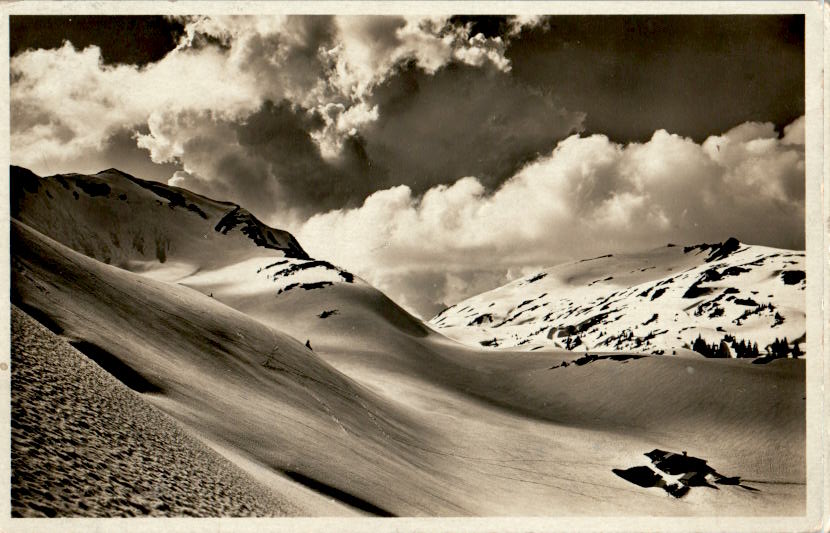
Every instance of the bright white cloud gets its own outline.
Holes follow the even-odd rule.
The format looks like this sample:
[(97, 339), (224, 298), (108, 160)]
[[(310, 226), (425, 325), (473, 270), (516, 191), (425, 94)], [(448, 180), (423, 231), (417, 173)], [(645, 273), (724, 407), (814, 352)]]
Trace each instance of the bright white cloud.
[(246, 80), (227, 71), (221, 53), (215, 49), (206, 49), (197, 53), (183, 52), (170, 54), (162, 61), (140, 69), (132, 66), (106, 66), (102, 64), (100, 49), (93, 46), (77, 52), (69, 43), (57, 50), (33, 50), (14, 57), (11, 62), (12, 155), (24, 164), (31, 163), (31, 158), (54, 157), (60, 160), (85, 151), (99, 149), (104, 141), (116, 130), (144, 123), (159, 110), (175, 113), (194, 108), (215, 110), (219, 115), (234, 115), (259, 104), (257, 94)]
[(660, 130), (645, 144), (618, 145), (599, 135), (581, 137), (574, 135), (560, 142), (552, 153), (529, 164), (490, 195), (475, 177), (463, 178), (451, 185), (434, 187), (419, 199), (404, 185), (374, 193), (358, 208), (333, 211), (310, 218), (296, 235), (311, 254), (332, 260), (387, 288), (393, 298), (410, 302), (423, 297), (424, 283), (410, 285), (408, 280), (439, 272), (431, 296), (434, 302), (452, 303), (462, 295), (450, 276), (464, 276), (487, 265), (491, 273), (513, 271), (529, 264), (550, 265), (566, 259), (664, 245), (668, 242), (690, 243), (722, 240), (731, 235), (750, 243), (759, 241), (786, 247), (803, 247), (804, 195), (804, 150), (797, 140), (803, 138), (803, 119), (787, 127), (785, 137), (779, 140), (772, 124), (743, 124), (719, 136), (710, 137), (701, 144)]
[[(155, 162), (188, 157), (181, 149), (189, 139), (190, 129), (175, 130), (174, 126), (184, 122), (175, 115), (208, 112), (216, 119), (241, 119), (258, 109), (265, 100), (290, 102), (310, 111), (337, 111), (322, 123), (315, 136), (325, 155), (334, 156), (344, 137), (354, 134), (364, 124), (377, 119), (377, 112), (365, 100), (375, 86), (385, 80), (401, 62), (411, 60), (431, 74), (453, 60), (504, 70), (509, 68), (501, 40), (467, 36), (464, 28), (452, 28), (446, 19), (418, 19), (398, 17), (269, 17), (226, 16), (189, 18), (181, 44), (163, 59), (141, 68), (129, 65), (107, 66), (102, 61), (100, 49), (94, 46), (77, 51), (68, 43), (58, 50), (30, 50), (11, 58), (12, 155), (15, 163), (39, 169), (45, 159), (60, 167), (92, 150), (99, 150), (115, 130), (150, 126), (151, 133), (142, 137), (142, 146), (151, 147)], [(165, 134), (151, 140), (162, 129)]]

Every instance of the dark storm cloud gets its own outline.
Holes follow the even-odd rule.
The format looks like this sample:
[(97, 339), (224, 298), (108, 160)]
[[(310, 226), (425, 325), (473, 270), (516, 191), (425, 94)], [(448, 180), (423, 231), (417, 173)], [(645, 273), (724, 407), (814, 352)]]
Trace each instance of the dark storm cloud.
[[(353, 135), (345, 141), (340, 154), (336, 158), (324, 159), (310, 132), (322, 127), (322, 118), (284, 101), (277, 104), (267, 101), (263, 107), (240, 124), (234, 126), (239, 144), (246, 149), (247, 159), (261, 161), (264, 174), (261, 178), (275, 180), (280, 184), (281, 195), (297, 207), (314, 212), (323, 211), (345, 205), (356, 205), (372, 192), (388, 185), (383, 172), (369, 161), (361, 139)], [(249, 191), (252, 196), (258, 195), (258, 190)], [(237, 176), (223, 169), (230, 176)]]
[(691, 137), (697, 141), (746, 121), (770, 121), (780, 128), (804, 114), (804, 15), (708, 16), (549, 16), (545, 24), (527, 29), (512, 40), (506, 55), (512, 62), (512, 74), (519, 80), (555, 94), (558, 102), (568, 108), (586, 111), (586, 133), (602, 133), (619, 142), (648, 140), (657, 128)]
[(406, 182), (417, 194), (434, 185), (450, 183), (463, 176), (477, 176), (486, 186), (493, 188), (509, 177), (525, 163), (552, 149), (558, 141), (581, 128), (582, 114), (565, 110), (557, 106), (550, 94), (518, 82), (505, 73), (484, 70), (453, 63), (431, 76), (416, 68), (405, 68), (376, 90), (371, 101), (379, 106), (379, 119), (366, 127), (363, 133), (369, 158), (388, 170), (396, 184)]
[(185, 28), (180, 22), (167, 17), (157, 16), (96, 16), (84, 15), (62, 16), (40, 15), (14, 15), (9, 17), (10, 33), (9, 40), (11, 57), (29, 49), (58, 49), (68, 40), (79, 50), (93, 44), (101, 48), (103, 61), (108, 64), (128, 64), (145, 65), (159, 60), (175, 47)]
[(215, 197), (223, 197), (243, 205), (264, 218), (288, 210), (304, 215), (344, 206), (356, 206), (371, 192), (389, 186), (385, 173), (368, 159), (362, 139), (356, 135), (345, 140), (339, 154), (331, 158), (324, 158), (311, 133), (321, 126), (321, 117), (287, 101), (276, 103), (266, 101), (260, 108), (241, 122), (217, 119), (207, 114), (180, 114), (174, 119), (188, 128), (182, 148), (185, 158), (185, 172), (178, 172), (171, 183)]

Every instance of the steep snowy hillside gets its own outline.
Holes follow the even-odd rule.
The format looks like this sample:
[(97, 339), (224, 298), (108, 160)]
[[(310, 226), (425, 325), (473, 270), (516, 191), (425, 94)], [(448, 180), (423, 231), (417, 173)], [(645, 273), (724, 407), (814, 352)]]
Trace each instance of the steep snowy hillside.
[(623, 351), (673, 355), (697, 353), (711, 357), (753, 357), (759, 354), (792, 355), (804, 349), (805, 331), (805, 252), (746, 245), (730, 238), (727, 242), (683, 247), (671, 245), (640, 254), (610, 255), (558, 265), (463, 301), (441, 312), (428, 323), (442, 333), (465, 344), (535, 350), (548, 347), (582, 351)]
[[(212, 200), (186, 190), (140, 179), (112, 168), (94, 175), (68, 174), (41, 178), (24, 168), (11, 166), (11, 213), (13, 218), (80, 253), (102, 262), (155, 279), (187, 286), (275, 327), (282, 329), (302, 340), (324, 340), (332, 326), (347, 320), (346, 330), (338, 333), (365, 338), (362, 329), (355, 331), (354, 322), (362, 315), (367, 329), (376, 333), (379, 324), (391, 324), (388, 335), (398, 335), (398, 325), (417, 337), (426, 334), (428, 328), (364, 281), (326, 261), (310, 258), (290, 233), (266, 226), (244, 208), (231, 203)], [(372, 338), (381, 341), (381, 334)]]

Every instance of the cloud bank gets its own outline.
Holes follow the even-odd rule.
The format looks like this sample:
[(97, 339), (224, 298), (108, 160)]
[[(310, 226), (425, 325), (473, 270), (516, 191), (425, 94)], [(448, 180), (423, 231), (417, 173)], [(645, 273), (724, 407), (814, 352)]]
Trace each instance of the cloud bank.
[(771, 123), (745, 123), (700, 144), (659, 129), (646, 143), (616, 144), (603, 135), (572, 136), (560, 142), (551, 153), (529, 163), (491, 194), (477, 177), (465, 177), (449, 185), (436, 185), (420, 197), (404, 184), (371, 194), (359, 208), (336, 210), (310, 218), (296, 234), (309, 252), (330, 259), (358, 273), (425, 318), (443, 306), (532, 270), (532, 265), (548, 266), (567, 260), (606, 253), (639, 250), (672, 242), (689, 243), (721, 241), (732, 235), (745, 242), (792, 248), (804, 247), (804, 121), (802, 117), (784, 129), (780, 137)]
[[(91, 166), (105, 159), (114, 160), (125, 131), (131, 131), (137, 147), (146, 151), (154, 163), (176, 167), (165, 179), (205, 194), (225, 197), (250, 206), (260, 217), (275, 223), (346, 205), (358, 205), (367, 195), (399, 183), (416, 181), (423, 174), (421, 189), (479, 171), (464, 163), (463, 152), (443, 149), (432, 157), (432, 166), (426, 170), (413, 163), (440, 144), (441, 133), (465, 140), (482, 154), (493, 154), (508, 133), (512, 137), (500, 156), (508, 162), (525, 159), (579, 128), (583, 115), (562, 110), (545, 97), (511, 81), (506, 39), (534, 20), (513, 19), (506, 35), (471, 34), (471, 24), (450, 23), (449, 18), (292, 16), (242, 17), (196, 17), (187, 19), (179, 46), (159, 61), (143, 65), (105, 64), (96, 45), (78, 51), (68, 42), (57, 50), (30, 49), (11, 58), (12, 161), (42, 173), (101, 170)], [(500, 170), (502, 180), (513, 170), (509, 165)], [(461, 93), (451, 87), (456, 81), (465, 84)], [(462, 110), (463, 116), (455, 118), (454, 109)]]

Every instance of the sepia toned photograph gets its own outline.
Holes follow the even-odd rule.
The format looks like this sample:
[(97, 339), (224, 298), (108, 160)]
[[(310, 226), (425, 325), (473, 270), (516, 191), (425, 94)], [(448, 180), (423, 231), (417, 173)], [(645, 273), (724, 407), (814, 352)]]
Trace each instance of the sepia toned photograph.
[[(563, 12), (555, 2), (527, 11), (507, 3), (481, 13), (474, 2), (410, 11), (393, 3), (363, 11), (357, 3), (259, 6), (262, 12), (186, 4), (164, 13), (164, 3), (139, 13), (62, 9), (5, 13), (8, 35), (9, 358), (2, 368), (9, 396), (8, 526), (58, 528), (64, 518), (178, 517), (182, 518), (335, 517), (330, 528), (408, 527), (393, 518), (536, 517), (535, 531), (560, 520), (605, 517), (616, 528), (638, 518), (695, 518), (794, 519), (808, 515), (810, 454), (808, 398), (820, 408), (824, 393), (807, 379), (821, 380), (821, 268), (811, 268), (810, 247), (823, 254), (810, 213), (821, 201), (821, 175), (807, 176), (821, 157), (821, 109), (810, 105), (807, 77), (810, 18), (801, 2), (766, 12), (625, 13), (621, 2), (601, 12)], [(485, 530), (488, 522), (422, 523), (419, 530)], [(183, 522), (181, 528), (218, 530), (218, 522)]]

